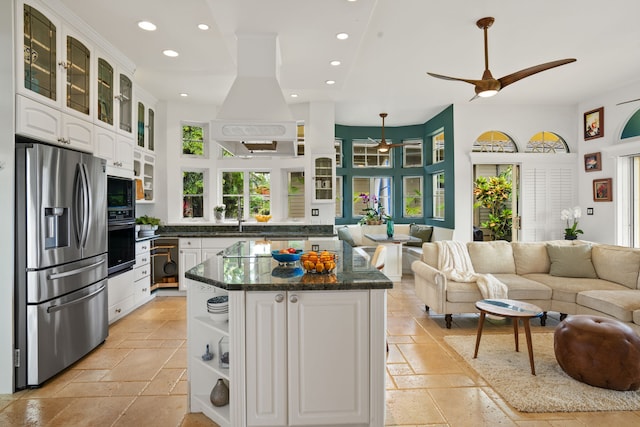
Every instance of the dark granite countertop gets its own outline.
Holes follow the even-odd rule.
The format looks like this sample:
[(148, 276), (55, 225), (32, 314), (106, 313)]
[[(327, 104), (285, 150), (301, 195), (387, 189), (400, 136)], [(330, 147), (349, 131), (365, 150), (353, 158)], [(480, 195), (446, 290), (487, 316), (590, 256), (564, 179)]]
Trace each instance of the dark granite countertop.
[(287, 238), (306, 239), (316, 237), (331, 237), (335, 236), (334, 227), (331, 225), (316, 225), (294, 224), (295, 223), (276, 225), (264, 225), (252, 223), (243, 223), (243, 232), (240, 232), (237, 224), (201, 225), (177, 225), (171, 226), (167, 225), (158, 227), (157, 235), (168, 238), (173, 237), (227, 238), (226, 237), (256, 238), (256, 237), (265, 239), (276, 238)]
[[(388, 289), (393, 287), (391, 280), (378, 270), (370, 266), (368, 260), (349, 245), (337, 240), (291, 240), (274, 242), (254, 241), (243, 241), (235, 244), (225, 250), (225, 255), (211, 258), (184, 273), (190, 279), (228, 290), (255, 291), (269, 291), (280, 290), (284, 291), (303, 290), (341, 290)], [(281, 265), (270, 256), (271, 251), (288, 247), (292, 247), (306, 251), (314, 250), (327, 250), (335, 253), (337, 266), (332, 274), (320, 274), (304, 273), (299, 262), (288, 265)]]

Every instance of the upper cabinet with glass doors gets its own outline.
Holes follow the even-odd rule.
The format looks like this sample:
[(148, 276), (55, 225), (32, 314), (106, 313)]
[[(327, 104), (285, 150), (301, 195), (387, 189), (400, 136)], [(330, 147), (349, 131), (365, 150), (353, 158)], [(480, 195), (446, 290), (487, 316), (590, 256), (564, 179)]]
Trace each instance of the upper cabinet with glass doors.
[(135, 104), (136, 116), (136, 136), (137, 146), (136, 148), (153, 152), (155, 149), (155, 113), (154, 106), (157, 101), (149, 94), (139, 89), (137, 91), (137, 100)]
[(97, 85), (96, 114), (95, 123), (130, 137), (133, 137), (132, 126), (133, 114), (132, 116), (133, 89), (132, 80), (122, 67), (118, 67), (114, 61), (101, 55), (98, 59), (97, 64)]
[(91, 114), (91, 61), (92, 49), (82, 37), (77, 35), (69, 28), (65, 27), (49, 13), (45, 14), (40, 10), (28, 4), (24, 4), (22, 10), (22, 49), (20, 49), (22, 60), (18, 62), (18, 92), (33, 99), (77, 116), (88, 118)]
[(314, 183), (313, 202), (320, 203), (327, 202), (332, 202), (334, 197), (333, 193), (333, 189), (335, 181), (334, 177), (335, 173), (335, 157), (326, 155), (324, 156), (315, 156), (313, 160)]

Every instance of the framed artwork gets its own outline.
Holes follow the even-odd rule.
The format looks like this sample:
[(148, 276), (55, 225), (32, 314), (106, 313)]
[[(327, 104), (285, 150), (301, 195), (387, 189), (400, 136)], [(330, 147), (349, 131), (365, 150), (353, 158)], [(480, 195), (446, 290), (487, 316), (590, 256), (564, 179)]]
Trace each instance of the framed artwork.
[(601, 202), (612, 201), (612, 178), (607, 178), (605, 179), (597, 179), (593, 180), (593, 200), (596, 202)]
[(584, 139), (587, 140), (603, 137), (604, 135), (604, 107), (600, 107), (600, 108), (584, 113), (584, 121), (583, 125), (584, 131)]
[(585, 172), (599, 171), (602, 169), (601, 160), (601, 155), (600, 151), (595, 153), (584, 154), (584, 166)]

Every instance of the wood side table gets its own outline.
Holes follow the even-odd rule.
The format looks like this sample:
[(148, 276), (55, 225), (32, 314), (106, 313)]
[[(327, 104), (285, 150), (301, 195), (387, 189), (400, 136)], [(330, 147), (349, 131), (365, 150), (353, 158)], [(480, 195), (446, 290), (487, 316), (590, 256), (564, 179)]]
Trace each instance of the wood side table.
[(480, 312), (475, 349), (473, 359), (477, 358), (478, 351), (485, 319), (487, 314), (509, 318), (512, 320), (514, 331), (515, 347), (515, 351), (519, 352), (518, 322), (520, 318), (524, 325), (531, 370), (531, 374), (535, 375), (534, 357), (533, 354), (529, 319), (543, 315), (542, 309), (535, 305), (519, 301), (507, 299), (484, 299), (476, 302), (475, 306)]

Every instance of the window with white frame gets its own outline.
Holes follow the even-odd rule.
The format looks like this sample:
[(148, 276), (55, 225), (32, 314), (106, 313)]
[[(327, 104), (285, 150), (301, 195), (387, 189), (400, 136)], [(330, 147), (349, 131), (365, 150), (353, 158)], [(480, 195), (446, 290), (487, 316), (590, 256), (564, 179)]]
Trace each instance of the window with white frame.
[(442, 131), (432, 136), (432, 164), (443, 162), (445, 159), (445, 136), (444, 131)]
[(222, 174), (221, 190), (223, 202), (226, 208), (226, 216), (232, 218), (237, 218), (239, 209), (242, 211), (242, 217), (246, 219), (254, 216), (257, 214), (265, 215), (270, 214), (271, 207), (270, 198), (270, 172), (238, 171), (224, 171)]
[(403, 140), (403, 144), (407, 144), (403, 146), (403, 167), (407, 168), (410, 167), (419, 167), (423, 165), (423, 158), (422, 139), (406, 139), (408, 140)]
[(334, 144), (336, 159), (336, 167), (342, 167), (342, 140), (340, 139), (335, 139)]
[(184, 156), (206, 158), (206, 152), (205, 137), (206, 129), (205, 125), (199, 124), (194, 124), (182, 123), (182, 155)]
[(422, 208), (423, 204), (422, 188), (422, 177), (418, 176), (407, 176), (403, 178), (403, 216), (406, 218), (414, 218), (423, 216)]
[[(393, 215), (391, 202), (392, 186), (392, 177), (354, 177), (352, 181), (353, 185), (353, 192), (354, 198), (352, 208), (354, 219), (364, 215), (365, 209), (370, 208), (375, 209), (378, 213), (391, 216)], [(370, 201), (367, 206), (360, 195), (363, 194), (368, 195)]]
[(444, 171), (436, 174), (432, 175), (433, 195), (433, 219), (444, 219), (445, 213), (445, 180)]
[(204, 209), (205, 173), (202, 171), (190, 171), (186, 170), (182, 172), (183, 183), (182, 186), (182, 195), (183, 203), (182, 214), (183, 218), (204, 218)]
[[(353, 159), (352, 157), (353, 167), (366, 167), (389, 168), (391, 167), (391, 150), (383, 152), (375, 148), (379, 140), (374, 143), (367, 140), (353, 140)], [(391, 144), (391, 139), (386, 141)]]
[(304, 171), (292, 171), (287, 174), (288, 185), (287, 206), (287, 214), (288, 218), (305, 218), (305, 212)]

